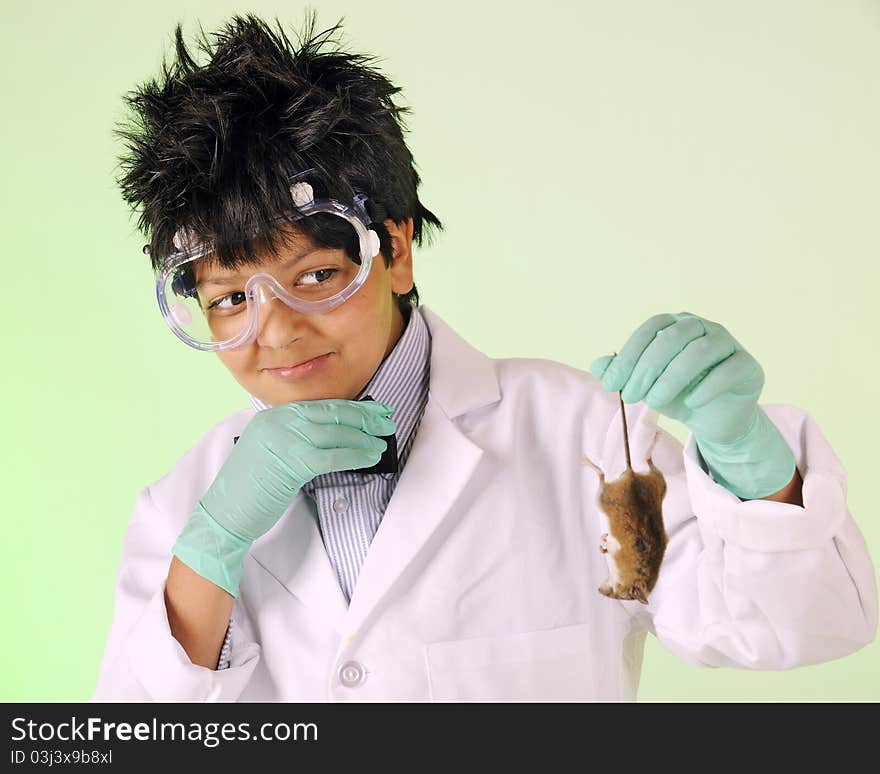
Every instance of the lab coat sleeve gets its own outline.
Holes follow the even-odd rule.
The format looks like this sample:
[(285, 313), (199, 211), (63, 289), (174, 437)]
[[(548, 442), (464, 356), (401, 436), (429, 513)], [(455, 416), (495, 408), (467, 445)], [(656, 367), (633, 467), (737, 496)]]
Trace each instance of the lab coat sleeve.
[[(713, 481), (691, 433), (684, 445), (656, 424), (657, 412), (639, 403), (643, 438), (661, 434), (653, 457), (668, 483), (662, 511), (669, 540), (657, 583), (644, 605), (637, 601), (622, 602), (637, 623), (650, 630), (667, 650), (696, 666), (779, 670), (833, 660), (855, 652), (876, 638), (878, 605), (874, 568), (862, 535), (849, 512), (846, 501), (847, 473), (810, 414), (790, 405), (776, 404), (761, 406), (792, 448), (803, 482), (803, 506), (764, 500), (743, 501)], [(619, 429), (613, 422), (609, 432)]]
[(155, 505), (148, 486), (139, 493), (133, 515), (126, 534), (116, 581), (113, 618), (100, 668), (97, 687), (92, 697), (93, 702), (118, 701), (234, 701), (241, 695), (259, 659), (261, 649), (257, 643), (243, 642), (232, 649), (229, 668), (214, 670), (193, 664), (182, 647), (171, 633), (164, 599), (165, 583), (171, 559), (171, 548), (180, 529)]

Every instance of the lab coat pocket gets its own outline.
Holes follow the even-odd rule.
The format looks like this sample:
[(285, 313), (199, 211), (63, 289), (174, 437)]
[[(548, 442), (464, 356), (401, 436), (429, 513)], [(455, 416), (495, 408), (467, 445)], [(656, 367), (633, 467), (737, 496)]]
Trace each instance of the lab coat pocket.
[(578, 624), (551, 629), (500, 636), (428, 643), (424, 646), (428, 673), (431, 700), (500, 701), (581, 701), (593, 699), (595, 693), (590, 650), (592, 625)]

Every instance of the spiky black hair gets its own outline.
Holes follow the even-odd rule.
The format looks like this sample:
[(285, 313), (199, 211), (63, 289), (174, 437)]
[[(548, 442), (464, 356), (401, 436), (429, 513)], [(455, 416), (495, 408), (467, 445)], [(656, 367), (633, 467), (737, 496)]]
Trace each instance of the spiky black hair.
[[(123, 97), (133, 114), (113, 131), (127, 143), (118, 160), (123, 173), (116, 181), (132, 210), (139, 211), (138, 227), (148, 239), (150, 259), (155, 270), (173, 250), (173, 236), (181, 227), (212, 243), (218, 261), (231, 270), (255, 260), (254, 233), (276, 256), (278, 246), (271, 220), (291, 207), (288, 176), (315, 167), (328, 196), (350, 202), (357, 191), (366, 195), (386, 265), (391, 265), (391, 237), (381, 221), (388, 217), (398, 224), (413, 218), (413, 241), (420, 246), (427, 227), (442, 229), (441, 221), (418, 200), (420, 179), (404, 137), (407, 108), (396, 105), (392, 97), (401, 90), (372, 65), (376, 57), (342, 51), (332, 37), (344, 21), (316, 34), (316, 15), (308, 11), (298, 47), (293, 45), (276, 17), (277, 32), (254, 14), (234, 15), (214, 36), (213, 46), (201, 27), (197, 46), (210, 60), (200, 66), (186, 48), (180, 23), (174, 29), (176, 60), (169, 66), (163, 56), (160, 78), (148, 80)], [(345, 247), (357, 256), (356, 240), (351, 244), (353, 230), (333, 215), (315, 215), (296, 222), (320, 246)], [(402, 307), (419, 304), (416, 287), (398, 299)]]

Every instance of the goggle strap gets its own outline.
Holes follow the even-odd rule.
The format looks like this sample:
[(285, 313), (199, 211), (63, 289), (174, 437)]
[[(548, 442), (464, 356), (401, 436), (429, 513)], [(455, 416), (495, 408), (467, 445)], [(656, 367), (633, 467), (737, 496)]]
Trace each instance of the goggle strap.
[(370, 223), (382, 223), (389, 217), (387, 210), (384, 205), (367, 198), (364, 200), (363, 205), (369, 215)]

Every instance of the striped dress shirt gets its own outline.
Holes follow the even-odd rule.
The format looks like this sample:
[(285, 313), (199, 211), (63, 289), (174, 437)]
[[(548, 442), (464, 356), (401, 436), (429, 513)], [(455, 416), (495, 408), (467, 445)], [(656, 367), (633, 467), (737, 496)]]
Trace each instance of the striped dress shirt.
[[(320, 475), (305, 484), (302, 490), (317, 520), (322, 539), (346, 600), (350, 602), (357, 578), (371, 541), (378, 528), (406, 462), (427, 402), (429, 385), (431, 342), (430, 332), (418, 308), (414, 307), (409, 311), (405, 330), (391, 352), (382, 362), (370, 381), (355, 399), (369, 395), (373, 400), (387, 404), (394, 409), (392, 418), (397, 425), (398, 471), (394, 473), (362, 473), (356, 470), (335, 472)], [(231, 618), (217, 668), (221, 669), (229, 667), (233, 622)], [(272, 406), (251, 395), (253, 407), (258, 411)]]

